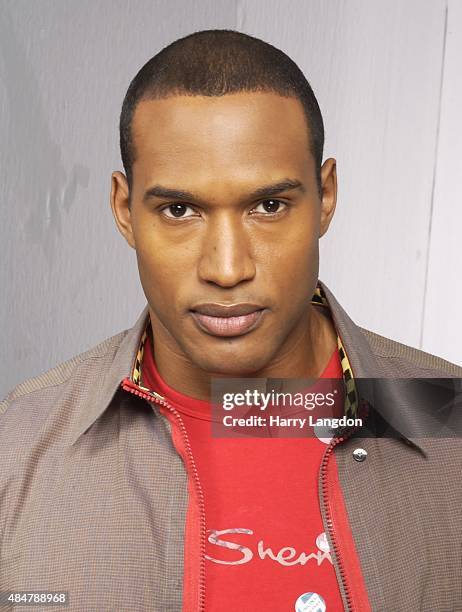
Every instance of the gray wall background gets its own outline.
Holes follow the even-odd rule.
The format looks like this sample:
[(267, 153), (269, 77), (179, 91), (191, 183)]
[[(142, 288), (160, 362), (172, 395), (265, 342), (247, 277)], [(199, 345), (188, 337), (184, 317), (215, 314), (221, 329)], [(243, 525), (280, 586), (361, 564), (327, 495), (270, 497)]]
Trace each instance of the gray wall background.
[(117, 128), (120, 108), (128, 83), (143, 63), (170, 41), (193, 31), (208, 28), (234, 28), (261, 37), (286, 51), (302, 67), (318, 98), (326, 125), (325, 157), (337, 158), (340, 196), (330, 231), (321, 239), (321, 279), (325, 281), (356, 322), (379, 333), (462, 364), (462, 330), (459, 322), (462, 208), (462, 89), (459, 66), (462, 55), (462, 3), (458, 0), (195, 0), (0, 0), (0, 197), (1, 211), (0, 320), (1, 330), (0, 397), (18, 383), (132, 325), (145, 303), (134, 254), (117, 231), (109, 206), (110, 172), (121, 168)]

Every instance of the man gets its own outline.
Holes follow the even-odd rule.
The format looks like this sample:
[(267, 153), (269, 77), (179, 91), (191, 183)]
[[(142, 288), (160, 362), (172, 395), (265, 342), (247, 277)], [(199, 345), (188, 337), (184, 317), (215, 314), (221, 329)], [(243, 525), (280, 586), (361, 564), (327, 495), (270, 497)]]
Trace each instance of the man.
[[(196, 32), (167, 46), (142, 68), (130, 85), (123, 104), (120, 125), (122, 159), (126, 173), (112, 173), (111, 205), (117, 227), (135, 252), (147, 304), (133, 327), (12, 390), (0, 406), (0, 590), (17, 598), (17, 609), (22, 609), (21, 592), (65, 593), (70, 610), (330, 610), (462, 610), (460, 446), (455, 437), (428, 436), (428, 426), (447, 423), (434, 418), (437, 402), (423, 382), (405, 388), (385, 382), (392, 379), (459, 379), (462, 367), (356, 326), (319, 276), (318, 244), (334, 217), (337, 187), (335, 159), (323, 160), (323, 122), (316, 98), (301, 71), (285, 54), (263, 41), (229, 29)], [(306, 379), (342, 381), (345, 392), (332, 409), (332, 414), (357, 417), (362, 424), (342, 427), (333, 435), (286, 436), (282, 435), (218, 437), (211, 435), (213, 381), (239, 379), (282, 380), (283, 388), (292, 388), (289, 379)], [(367, 380), (385, 380), (384, 386), (372, 392)]]

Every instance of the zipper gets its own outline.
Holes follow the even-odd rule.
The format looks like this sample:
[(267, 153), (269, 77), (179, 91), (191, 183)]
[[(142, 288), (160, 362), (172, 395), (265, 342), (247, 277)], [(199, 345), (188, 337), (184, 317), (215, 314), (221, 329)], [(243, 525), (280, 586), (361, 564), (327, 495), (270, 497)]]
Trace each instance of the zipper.
[[(124, 378), (121, 385), (124, 390), (139, 396), (148, 401), (156, 403), (165, 407), (172, 413), (177, 422), (185, 444), (186, 451), (198, 497), (200, 520), (200, 560), (199, 579), (198, 612), (203, 612), (205, 608), (205, 569), (206, 535), (205, 506), (204, 497), (188, 436), (181, 416), (176, 409), (169, 404), (163, 397), (152, 391), (140, 387), (129, 378)], [(338, 563), (341, 580), (347, 605), (346, 612), (354, 612), (353, 601), (346, 577), (345, 567), (335, 535), (334, 525), (330, 511), (330, 507), (327, 500), (327, 476), (326, 471), (329, 458), (336, 446), (350, 437), (359, 427), (353, 427), (342, 436), (333, 439), (328, 446), (322, 458), (320, 472), (322, 496), (322, 501), (328, 530)]]
[(124, 378), (121, 385), (124, 390), (139, 396), (148, 401), (156, 403), (161, 405), (168, 409), (175, 418), (178, 425), (184, 441), (188, 460), (195, 485), (198, 498), (200, 519), (200, 554), (198, 608), (198, 612), (203, 612), (205, 609), (205, 564), (206, 542), (206, 531), (205, 506), (204, 497), (188, 436), (181, 416), (177, 410), (173, 407), (160, 395), (152, 391), (141, 387), (128, 378)]
[[(345, 570), (345, 565), (337, 542), (335, 536), (335, 526), (332, 517), (328, 501), (327, 478), (327, 465), (330, 457), (335, 447), (349, 438), (353, 433), (359, 429), (359, 426), (353, 427), (342, 436), (334, 438), (329, 444), (323, 456), (321, 463), (320, 473), (322, 496), (322, 502), (326, 519), (327, 528), (329, 533), (338, 564), (341, 581), (345, 595), (346, 603), (346, 612), (354, 612), (354, 605)], [(366, 410), (365, 419), (367, 416), (367, 405), (365, 405)]]

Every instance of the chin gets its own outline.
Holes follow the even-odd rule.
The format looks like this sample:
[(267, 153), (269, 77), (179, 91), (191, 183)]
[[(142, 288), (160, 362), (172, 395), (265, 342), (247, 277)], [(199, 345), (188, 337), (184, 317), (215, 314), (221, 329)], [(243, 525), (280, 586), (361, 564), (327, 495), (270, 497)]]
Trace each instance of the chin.
[(228, 357), (224, 355), (219, 355), (215, 356), (209, 354), (205, 360), (202, 355), (198, 360), (192, 359), (201, 369), (218, 377), (225, 376), (244, 377), (253, 375), (266, 366), (269, 360), (261, 355), (250, 355), (247, 353), (240, 358), (235, 353)]

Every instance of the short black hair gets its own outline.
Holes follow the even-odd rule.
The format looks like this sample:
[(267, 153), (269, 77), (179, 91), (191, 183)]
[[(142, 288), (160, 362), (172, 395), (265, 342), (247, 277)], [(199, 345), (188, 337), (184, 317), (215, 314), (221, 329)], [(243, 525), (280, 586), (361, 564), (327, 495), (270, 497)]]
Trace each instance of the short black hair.
[(130, 190), (132, 185), (132, 166), (135, 156), (131, 130), (132, 119), (138, 102), (147, 99), (161, 99), (176, 95), (220, 96), (231, 93), (251, 91), (273, 92), (284, 96), (299, 98), (311, 133), (309, 144), (315, 162), (318, 191), (321, 195), (321, 169), (324, 143), (324, 126), (321, 112), (312, 88), (297, 64), (282, 51), (270, 44), (250, 35), (232, 29), (209, 29), (195, 32), (172, 42), (150, 59), (139, 71), (130, 83), (122, 105), (119, 128), (121, 156)]

